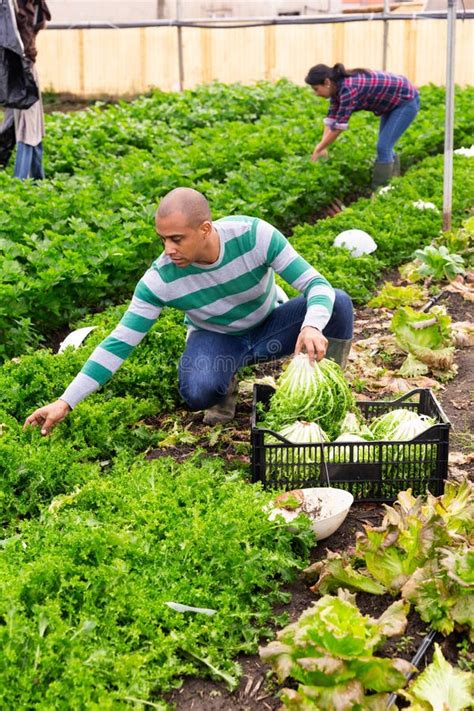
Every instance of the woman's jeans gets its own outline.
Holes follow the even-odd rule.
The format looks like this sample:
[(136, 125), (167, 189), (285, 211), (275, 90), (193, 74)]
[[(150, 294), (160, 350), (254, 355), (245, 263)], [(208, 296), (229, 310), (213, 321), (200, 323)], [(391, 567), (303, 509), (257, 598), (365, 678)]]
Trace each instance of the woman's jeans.
[[(216, 404), (227, 392), (232, 378), (239, 368), (248, 365), (280, 358), (293, 353), (306, 313), (306, 298), (302, 296), (290, 300), (277, 307), (263, 323), (242, 336), (225, 334), (202, 330), (191, 332), (179, 364), (179, 388), (181, 395), (192, 410), (206, 409)], [(353, 306), (350, 298), (343, 290), (335, 289), (336, 297), (332, 315), (323, 332), (325, 337), (346, 340), (351, 340), (353, 331)]]
[(420, 105), (420, 99), (418, 94), (414, 99), (404, 102), (388, 113), (381, 116), (378, 141), (377, 144), (377, 161), (381, 163), (391, 163), (394, 159), (394, 146), (398, 140), (411, 124), (419, 111)]
[(14, 170), (14, 176), (22, 180), (29, 178), (36, 179), (44, 179), (43, 160), (43, 149), (42, 142), (35, 146), (30, 145), (22, 142), (18, 142), (17, 147), (16, 158)]

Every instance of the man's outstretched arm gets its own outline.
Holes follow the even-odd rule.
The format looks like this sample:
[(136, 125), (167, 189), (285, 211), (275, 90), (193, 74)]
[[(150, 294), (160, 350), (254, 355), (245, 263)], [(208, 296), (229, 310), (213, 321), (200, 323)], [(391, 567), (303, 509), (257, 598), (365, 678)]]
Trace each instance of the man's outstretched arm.
[(66, 417), (69, 412), (80, 402), (107, 382), (140, 342), (156, 321), (164, 304), (156, 295), (155, 289), (159, 278), (154, 270), (150, 269), (138, 283), (129, 307), (117, 327), (95, 349), (78, 374), (69, 385), (58, 400), (34, 411), (25, 421), (24, 426), (41, 426), (41, 434), (48, 435), (53, 427)]

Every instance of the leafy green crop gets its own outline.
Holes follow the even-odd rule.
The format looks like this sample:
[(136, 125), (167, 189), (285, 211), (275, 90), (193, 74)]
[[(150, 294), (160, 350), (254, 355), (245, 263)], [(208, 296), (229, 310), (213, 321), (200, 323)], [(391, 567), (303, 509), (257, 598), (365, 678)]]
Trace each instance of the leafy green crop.
[(442, 711), (447, 708), (451, 711), (461, 711), (472, 708), (472, 701), (474, 693), (474, 674), (461, 671), (460, 669), (451, 666), (445, 659), (439, 645), (435, 643), (435, 650), (433, 660), (410, 685), (407, 690), (401, 691), (401, 695), (410, 702), (410, 710), (415, 711)]
[(386, 308), (392, 310), (402, 306), (410, 306), (419, 305), (423, 302), (424, 293), (422, 288), (416, 285), (398, 286), (390, 282), (385, 282), (379, 293), (368, 302), (368, 306), (372, 308)]
[(47, 439), (42, 438), (37, 430), (22, 431), (21, 426), (26, 416), (37, 407), (58, 398), (93, 349), (120, 318), (124, 307), (110, 309), (102, 314), (86, 320), (87, 324), (97, 326), (79, 350), (68, 349), (58, 356), (44, 350), (0, 366), (0, 523), (14, 525), (17, 517), (36, 515), (57, 494), (64, 493), (97, 473), (98, 462), (105, 462), (107, 467), (120, 452), (141, 452), (158, 443), (161, 433), (142, 420), (164, 409), (173, 409), (178, 401), (177, 380), (177, 363), (184, 344), (184, 330), (181, 313), (166, 309), (155, 327), (105, 390), (77, 407), (60, 427)]
[(321, 598), (303, 613), (297, 621), (278, 632), (277, 640), (259, 650), (263, 661), (270, 662), (281, 683), (291, 677), (299, 684), (297, 690), (284, 688), (282, 692), (283, 708), (289, 711), (300, 711), (304, 709), (331, 709), (342, 708), (355, 711), (366, 709), (384, 708), (388, 700), (388, 692), (400, 689), (407, 683), (404, 674), (412, 670), (412, 665), (400, 659), (387, 659), (375, 656), (374, 652), (387, 637), (403, 633), (407, 623), (406, 614), (409, 606), (400, 601), (394, 603), (377, 619), (362, 615), (355, 604), (355, 596), (341, 589), (336, 598), (328, 595)]
[(439, 248), (432, 245), (428, 245), (422, 249), (416, 250), (414, 254), (415, 258), (420, 264), (417, 269), (418, 274), (422, 277), (429, 277), (436, 281), (446, 280), (451, 281), (459, 274), (465, 274), (464, 261), (461, 255), (450, 253), (446, 246), (442, 245)]
[[(134, 284), (161, 249), (152, 224), (156, 200), (176, 185), (191, 185), (207, 194), (216, 217), (233, 213), (258, 215), (286, 231), (318, 215), (335, 198), (343, 199), (367, 192), (371, 163), (369, 146), (376, 142), (377, 122), (373, 116), (354, 116), (354, 131), (350, 131), (335, 145), (330, 162), (314, 165), (309, 158), (315, 138), (315, 123), (323, 118), (326, 108), (305, 89), (284, 81), (251, 87), (214, 85), (179, 94), (157, 92), (128, 104), (124, 101), (114, 106), (97, 105), (86, 111), (48, 117), (45, 155), (48, 179), (32, 186), (12, 179), (10, 171), (0, 173), (0, 189), (4, 198), (0, 227), (0, 360), (18, 355), (89, 312), (123, 301), (131, 294)], [(368, 260), (350, 261), (324, 248), (314, 253), (314, 245), (306, 255), (337, 285), (345, 285), (356, 299), (366, 299), (387, 259), (381, 252)], [(442, 134), (442, 105), (430, 99), (441, 91), (431, 86), (422, 92), (425, 105), (409, 133), (413, 137), (419, 125), (420, 138), (404, 144), (414, 162), (433, 152)], [(385, 226), (415, 222), (410, 251), (432, 237), (440, 216), (403, 213), (399, 208), (385, 222)], [(468, 89), (458, 92), (456, 122), (457, 140), (462, 141), (468, 131), (468, 107), (472, 92)], [(470, 185), (456, 175), (454, 224)], [(432, 177), (428, 195), (413, 190), (413, 198), (430, 197), (440, 190)], [(400, 241), (387, 240), (401, 256)], [(363, 229), (372, 230), (371, 219)]]
[(338, 434), (341, 423), (347, 413), (354, 405), (354, 399), (340, 366), (327, 359), (311, 364), (309, 358), (305, 353), (294, 357), (277, 382), (277, 388), (270, 401), (269, 409), (265, 414), (260, 426), (279, 431), (283, 426), (299, 420), (318, 424), (330, 438)]
[(423, 313), (408, 306), (397, 309), (392, 319), (391, 329), (400, 348), (407, 353), (409, 357), (402, 365), (400, 373), (408, 377), (418, 374), (426, 373), (430, 370), (436, 373), (450, 370), (453, 365), (454, 352), (453, 337), (451, 330), (451, 318), (443, 307), (433, 307), (429, 313)]
[[(261, 634), (268, 636), (274, 603), (287, 598), (278, 588), (293, 576), (315, 538), (305, 520), (290, 530), (282, 523), (269, 521), (263, 510), (270, 496), (242, 481), (237, 472), (224, 473), (222, 463), (199, 456), (181, 466), (170, 459), (132, 464), (128, 456), (122, 456), (107, 476), (98, 476), (53, 500), (40, 519), (22, 523), (11, 537), (3, 541), (0, 553), (0, 707), (5, 708), (126, 708), (130, 698), (152, 703), (159, 702), (164, 692), (179, 684), (184, 674), (210, 674), (234, 686), (240, 669), (232, 659), (239, 652), (254, 652)], [(169, 601), (214, 609), (215, 615), (175, 612), (165, 604)]]
[(414, 605), (421, 618), (434, 629), (439, 631), (446, 635), (450, 634), (455, 628), (463, 628), (468, 630), (471, 642), (474, 642), (474, 549), (466, 543), (455, 548), (441, 548), (438, 555), (414, 572), (402, 589), (403, 598)]
[(456, 627), (467, 628), (473, 638), (474, 600), (474, 556), (471, 543), (474, 530), (474, 487), (467, 479), (460, 484), (446, 482), (446, 492), (438, 497), (431, 496), (414, 498), (409, 491), (399, 493), (396, 504), (392, 507), (386, 506), (386, 514), (380, 527), (366, 525), (363, 533), (358, 534), (354, 555), (332, 553), (326, 560), (317, 562), (306, 571), (308, 576), (319, 576), (313, 590), (328, 594), (341, 586), (354, 590), (362, 590), (377, 594), (389, 592), (395, 595), (401, 593), (402, 597), (414, 605), (421, 617), (435, 629), (447, 635)]

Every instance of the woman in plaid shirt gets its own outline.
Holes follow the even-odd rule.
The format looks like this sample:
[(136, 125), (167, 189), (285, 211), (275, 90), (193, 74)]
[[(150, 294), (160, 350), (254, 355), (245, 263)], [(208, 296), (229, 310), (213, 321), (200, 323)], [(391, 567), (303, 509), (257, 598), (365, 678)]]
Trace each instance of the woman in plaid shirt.
[(374, 189), (387, 183), (393, 175), (399, 175), (399, 158), (393, 151), (396, 142), (413, 121), (419, 109), (420, 103), (419, 94), (417, 90), (406, 77), (387, 72), (362, 69), (346, 70), (343, 64), (338, 63), (331, 68), (323, 64), (316, 65), (309, 70), (304, 82), (310, 85), (317, 95), (331, 100), (328, 114), (324, 121), (325, 126), (321, 141), (317, 144), (312, 155), (312, 161), (327, 156), (327, 147), (335, 141), (342, 132), (347, 129), (350, 116), (354, 111), (367, 110), (381, 117), (377, 149), (377, 159), (374, 166), (372, 185)]

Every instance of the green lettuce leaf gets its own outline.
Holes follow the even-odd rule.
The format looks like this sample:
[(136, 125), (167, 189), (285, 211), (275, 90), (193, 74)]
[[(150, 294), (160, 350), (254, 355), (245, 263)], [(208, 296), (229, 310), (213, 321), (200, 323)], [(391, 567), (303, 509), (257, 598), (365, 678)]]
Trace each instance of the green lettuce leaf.
[(439, 556), (426, 562), (424, 566), (415, 571), (402, 588), (402, 596), (404, 600), (414, 604), (421, 618), (435, 629), (446, 635), (450, 634), (456, 627), (466, 628), (472, 641), (474, 641), (474, 552), (467, 543), (457, 548), (442, 548), (439, 552)]
[(395, 336), (397, 343), (401, 349), (415, 357), (419, 361), (426, 364), (430, 369), (448, 370), (453, 366), (454, 349), (450, 318), (443, 307), (433, 307), (429, 313), (423, 313), (415, 310), (408, 305), (397, 310), (392, 318), (391, 329)]
[(402, 365), (399, 369), (399, 373), (402, 377), (411, 378), (415, 378), (420, 376), (429, 373), (429, 368), (427, 364), (421, 361), (417, 358), (411, 353), (408, 354)]
[(435, 643), (433, 662), (412, 682), (407, 691), (401, 691), (400, 694), (411, 703), (409, 710), (419, 709), (423, 711), (461, 711), (472, 707), (474, 688), (474, 674), (462, 671), (451, 666), (445, 659), (439, 646)]
[(413, 256), (419, 264), (418, 271), (422, 277), (427, 277), (440, 281), (444, 279), (451, 281), (459, 274), (465, 274), (464, 261), (461, 255), (451, 253), (445, 245), (437, 247), (433, 245), (427, 245), (425, 248), (416, 250)]
[(298, 689), (283, 689), (284, 709), (297, 711), (310, 710), (348, 709), (355, 711), (384, 708), (380, 703), (387, 700), (386, 693), (403, 687), (406, 682), (405, 675), (415, 669), (408, 663), (399, 659), (385, 659), (375, 656), (375, 652), (387, 637), (402, 634), (406, 628), (408, 605), (400, 600), (395, 602), (377, 619), (362, 615), (355, 603), (355, 596), (340, 588), (336, 596), (325, 595), (304, 612), (296, 622), (289, 625), (278, 633), (278, 639), (260, 650), (262, 660), (271, 664), (280, 681), (291, 678), (299, 683)]
[(471, 539), (474, 533), (474, 483), (465, 478), (460, 484), (448, 481), (446, 482), (444, 492), (441, 496), (436, 498), (429, 494), (428, 497), (428, 504), (433, 507), (442, 518), (450, 535), (453, 536), (459, 534)]
[(335, 591), (340, 587), (352, 590), (359, 590), (374, 594), (382, 594), (388, 591), (386, 587), (371, 577), (367, 570), (356, 570), (352, 567), (350, 558), (346, 555), (328, 551), (326, 559), (318, 562), (311, 567), (311, 572), (319, 575), (317, 582), (310, 590), (324, 594), (330, 593)]

